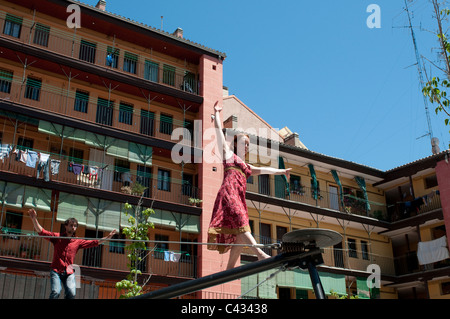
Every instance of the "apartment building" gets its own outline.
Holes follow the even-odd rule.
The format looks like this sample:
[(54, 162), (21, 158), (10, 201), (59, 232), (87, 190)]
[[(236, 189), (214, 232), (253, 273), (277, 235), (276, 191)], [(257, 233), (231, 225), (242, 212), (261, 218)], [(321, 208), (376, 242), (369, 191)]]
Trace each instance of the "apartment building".
[[(450, 298), (448, 289), (450, 264), (448, 257), (449, 222), (447, 197), (450, 168), (448, 161), (449, 151), (437, 152), (430, 156), (385, 172), (355, 163), (317, 153), (308, 149), (299, 139), (299, 135), (286, 128), (273, 128), (240, 100), (225, 89), (223, 119), (229, 136), (244, 131), (258, 147), (250, 150), (248, 161), (256, 166), (288, 167), (292, 168), (289, 182), (278, 176), (259, 176), (247, 180), (247, 202), (252, 228), (258, 242), (269, 244), (279, 242), (284, 234), (292, 230), (317, 227), (334, 230), (342, 234), (343, 242), (323, 250), (324, 264), (318, 267), (324, 289), (329, 298), (346, 297), (393, 299), (402, 298)], [(241, 279), (242, 291), (247, 297), (266, 298), (308, 299), (315, 298), (307, 270), (296, 269), (282, 272), (271, 278), (276, 269)], [(380, 288), (372, 287), (368, 280), (374, 266), (380, 270)], [(242, 263), (254, 261), (254, 257), (243, 254)], [(439, 248), (437, 253), (430, 245), (444, 242), (444, 247)], [(275, 255), (279, 251), (267, 249), (268, 254)]]
[[(35, 233), (26, 212), (30, 208), (36, 208), (40, 224), (49, 231), (59, 232), (62, 222), (69, 217), (76, 217), (80, 224), (77, 237), (101, 238), (112, 230), (127, 226), (127, 218), (124, 214), (124, 203), (138, 205), (140, 197), (139, 188), (145, 188), (141, 206), (154, 208), (155, 214), (150, 218), (155, 226), (141, 268), (143, 273), (152, 275), (148, 285), (149, 289), (155, 289), (218, 271), (217, 262), (213, 256), (209, 260), (206, 248), (191, 243), (206, 241), (201, 230), (211, 217), (201, 212), (210, 208), (213, 194), (209, 187), (218, 189), (220, 183), (208, 164), (190, 162), (174, 163), (170, 152), (177, 143), (183, 143), (192, 154), (201, 154), (201, 133), (194, 132), (194, 122), (198, 119), (206, 130), (212, 124), (210, 116), (214, 102), (222, 98), (222, 65), (225, 54), (185, 39), (181, 27), (171, 34), (108, 12), (105, 1), (99, 1), (96, 8), (76, 1), (56, 0), (0, 1), (0, 137), (2, 148), (0, 167), (1, 216), (1, 269), (7, 274), (24, 274), (21, 279), (33, 277), (34, 282), (45, 282), (53, 249), (44, 240), (19, 236)], [(76, 262), (81, 268), (83, 283), (95, 291), (91, 298), (114, 296), (114, 283), (125, 278), (127, 268), (123, 237), (118, 237), (115, 242), (78, 253)], [(190, 205), (189, 198), (204, 199), (203, 207)], [(172, 133), (179, 128), (184, 129), (182, 135), (172, 139)], [(21, 257), (34, 260), (33, 264), (23, 261)]]
[[(275, 129), (235, 96), (224, 94), (222, 79), (225, 54), (185, 39), (182, 29), (167, 33), (108, 12), (104, 0), (95, 7), (71, 0), (2, 0), (0, 4), (0, 141), (1, 146), (0, 179), (1, 204), (0, 275), (3, 298), (47, 298), (48, 271), (53, 251), (46, 241), (30, 235), (36, 235), (25, 211), (35, 207), (40, 222), (46, 229), (58, 232), (65, 218), (76, 217), (80, 223), (77, 237), (99, 238), (113, 229), (128, 226), (123, 204), (139, 205), (139, 187), (145, 187), (142, 205), (156, 210), (151, 219), (154, 225), (141, 268), (144, 276), (152, 275), (146, 289), (153, 290), (224, 270), (228, 256), (206, 249), (207, 231), (215, 198), (222, 179), (223, 169), (220, 162), (200, 160), (210, 139), (202, 133), (213, 127), (213, 106), (216, 101), (223, 104), (222, 116), (227, 137), (242, 131), (249, 134), (252, 144), (248, 160), (251, 164), (293, 168), (290, 181), (278, 176), (257, 176), (247, 180), (247, 202), (253, 233), (259, 243), (276, 243), (290, 230), (318, 227), (335, 230), (343, 235), (342, 243), (323, 250), (324, 264), (318, 267), (325, 290), (329, 296), (357, 296), (361, 298), (446, 298), (450, 297), (449, 261), (442, 250), (436, 257), (430, 245), (450, 234), (450, 173), (447, 150), (385, 172), (309, 150), (289, 128)], [(114, 283), (124, 278), (127, 270), (123, 236), (105, 245), (78, 253), (76, 263), (80, 266), (82, 287), (77, 298), (118, 298)], [(267, 272), (208, 289), (184, 298), (235, 298), (247, 292), (246, 297), (273, 298), (314, 298), (308, 274), (298, 269), (283, 272), (261, 284), (272, 272)], [(377, 265), (381, 272), (381, 288), (372, 290), (368, 285), (369, 265)], [(190, 155), (179, 161), (173, 159), (172, 149), (181, 142)], [(256, 258), (244, 250), (240, 263), (252, 262)], [(189, 198), (202, 199), (201, 206), (191, 206)], [(275, 255), (278, 250), (266, 249), (267, 253)]]

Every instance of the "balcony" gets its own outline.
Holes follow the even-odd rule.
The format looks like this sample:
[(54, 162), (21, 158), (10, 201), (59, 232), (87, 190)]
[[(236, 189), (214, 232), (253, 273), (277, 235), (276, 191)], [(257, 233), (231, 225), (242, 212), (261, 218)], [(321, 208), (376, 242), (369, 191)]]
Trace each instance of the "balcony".
[[(376, 264), (380, 267), (382, 275), (392, 276), (396, 275), (396, 271), (394, 262), (394, 258), (367, 252), (368, 251), (360, 251), (352, 249), (345, 249), (332, 247), (322, 248), (322, 254), (324, 261), (323, 267), (325, 266), (350, 271), (356, 271), (367, 272), (367, 267), (371, 264)], [(261, 236), (256, 236), (257, 243), (267, 245), (279, 242), (272, 238)], [(275, 256), (279, 251), (268, 248), (264, 248), (263, 251), (271, 256)], [(250, 250), (244, 250), (244, 253), (250, 254)]]
[[(137, 189), (133, 187), (138, 184), (146, 188), (143, 197), (157, 200), (186, 205), (190, 205), (189, 198), (199, 198), (199, 189), (181, 180), (174, 178), (166, 178), (160, 175), (152, 174), (150, 168), (142, 166), (140, 170), (128, 170), (124, 171), (123, 168), (114, 166), (110, 167), (101, 163), (95, 163), (95, 167), (99, 168), (97, 176), (91, 175), (90, 171), (82, 170), (79, 174), (75, 174), (72, 165), (86, 165), (86, 167), (92, 167), (93, 163), (89, 161), (76, 161), (80, 164), (75, 164), (66, 156), (60, 156), (56, 155), (51, 158), (58, 160), (60, 159), (59, 171), (56, 175), (49, 174), (50, 180), (55, 182), (101, 190), (139, 196), (141, 195), (133, 192)], [(23, 162), (15, 160), (15, 156), (12, 156), (0, 162), (0, 171), (36, 178), (43, 179), (44, 175), (35, 168), (28, 167)]]
[[(89, 92), (82, 90), (68, 90), (45, 84), (31, 78), (26, 83), (22, 83), (10, 73), (0, 72), (0, 100), (16, 103), (42, 111), (91, 124), (97, 127), (109, 128), (121, 132), (136, 134), (144, 138), (153, 138), (174, 143), (180, 142), (190, 144), (193, 139), (193, 122), (175, 118), (171, 113), (156, 113), (154, 108), (149, 105), (139, 107), (120, 101), (120, 96), (113, 94), (109, 100), (98, 96), (89, 96)], [(172, 132), (177, 129), (185, 129), (183, 138), (176, 136), (176, 140), (172, 140)]]
[[(30, 299), (47, 299), (49, 294), (49, 270), (53, 255), (53, 246), (43, 237), (25, 235), (20, 231), (4, 228), (0, 233), (0, 259), (3, 265), (10, 265), (10, 268), (21, 269), (19, 274), (10, 274), (8, 271), (4, 272), (5, 268), (0, 269), (0, 299), (19, 299), (23, 298)], [(113, 282), (95, 278), (96, 274), (107, 273), (118, 281), (125, 278), (128, 272), (126, 252), (124, 246), (129, 242), (110, 240), (100, 246), (79, 251), (73, 263), (80, 266), (82, 288), (77, 293), (77, 298), (98, 299), (114, 299), (119, 297)], [(155, 245), (142, 252), (143, 259), (139, 267), (144, 276), (159, 276), (175, 278), (182, 280), (195, 278), (196, 272), (197, 257), (182, 251), (179, 261), (170, 261), (164, 256), (169, 250), (162, 249)], [(161, 288), (150, 283), (146, 286), (146, 290), (153, 290)]]
[[(24, 231), (7, 228), (3, 228), (0, 237), (1, 244), (0, 249), (0, 256), (3, 260), (26, 261), (34, 261), (38, 262), (51, 263), (53, 254), (53, 245), (48, 242), (44, 237), (39, 236), (22, 234), (27, 233), (33, 234), (35, 232), (29, 231)], [(196, 261), (197, 257), (193, 256), (186, 252), (179, 252), (181, 255), (178, 261), (171, 261), (165, 257), (166, 251), (170, 252), (170, 250), (158, 248), (158, 244), (152, 247), (148, 247), (146, 251), (142, 251), (142, 261), (138, 268), (145, 274), (163, 276), (171, 276), (183, 278), (195, 278)], [(77, 254), (74, 264), (92, 269), (105, 270), (111, 270), (123, 272), (128, 272), (126, 252), (125, 246), (130, 242), (127, 241), (110, 240), (105, 243), (97, 247), (82, 250)]]
[(290, 193), (285, 191), (285, 182), (276, 178), (276, 176), (268, 175), (256, 177), (247, 180), (247, 192), (250, 192), (300, 203), (316, 207), (334, 210), (344, 213), (370, 217), (385, 221), (389, 220), (387, 213), (387, 208), (384, 204), (373, 202), (369, 200), (370, 208), (368, 210), (364, 199), (356, 196), (357, 190), (352, 190), (343, 186), (348, 190), (343, 196), (343, 200), (341, 201), (339, 194), (328, 192), (320, 188), (315, 195), (312, 187), (301, 186), (291, 189)]
[(0, 27), (3, 32), (0, 37), (11, 41), (15, 41), (24, 45), (37, 48), (43, 51), (47, 51), (94, 65), (99, 66), (107, 70), (136, 77), (137, 79), (147, 81), (195, 95), (199, 95), (199, 89), (200, 85), (195, 67), (180, 67), (180, 65), (173, 65), (173, 61), (169, 57), (165, 58), (160, 54), (154, 54), (150, 51), (141, 50), (134, 52), (123, 47), (118, 48), (113, 41), (107, 43), (84, 37), (76, 32), (76, 29), (58, 28), (47, 26), (44, 21), (35, 21), (25, 18), (15, 16), (0, 10)]

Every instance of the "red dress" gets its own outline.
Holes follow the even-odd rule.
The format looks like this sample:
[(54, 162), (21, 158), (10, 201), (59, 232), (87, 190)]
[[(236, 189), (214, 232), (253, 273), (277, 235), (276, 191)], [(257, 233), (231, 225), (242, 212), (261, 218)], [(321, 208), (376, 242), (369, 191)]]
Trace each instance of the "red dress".
[[(235, 242), (237, 234), (251, 231), (249, 221), (245, 197), (246, 191), (246, 183), (247, 179), (251, 174), (251, 168), (234, 153), (232, 158), (224, 161), (224, 178), (216, 198), (210, 223), (208, 233), (208, 243), (232, 244)], [(221, 254), (227, 252), (231, 247), (227, 245), (208, 245), (208, 249), (213, 250), (218, 250)]]

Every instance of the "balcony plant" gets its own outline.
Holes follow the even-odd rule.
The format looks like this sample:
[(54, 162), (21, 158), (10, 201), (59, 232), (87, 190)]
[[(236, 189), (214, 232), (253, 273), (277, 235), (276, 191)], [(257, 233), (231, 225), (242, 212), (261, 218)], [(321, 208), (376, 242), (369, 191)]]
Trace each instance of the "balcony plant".
[(190, 198), (188, 199), (189, 203), (193, 206), (195, 206), (199, 207), (202, 202), (202, 200), (197, 198)]

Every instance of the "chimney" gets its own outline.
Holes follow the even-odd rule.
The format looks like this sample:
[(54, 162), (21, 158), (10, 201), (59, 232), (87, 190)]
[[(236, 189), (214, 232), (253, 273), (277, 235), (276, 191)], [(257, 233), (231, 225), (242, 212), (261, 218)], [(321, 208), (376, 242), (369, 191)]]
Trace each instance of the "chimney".
[(432, 150), (432, 154), (435, 155), (439, 153), (440, 153), (439, 140), (438, 138), (433, 137), (431, 140)]
[(96, 6), (96, 8), (102, 11), (105, 11), (106, 9), (106, 1), (102, 0), (99, 0)]
[(183, 38), (183, 29), (179, 27), (174, 31), (173, 35), (177, 36), (175, 37)]

